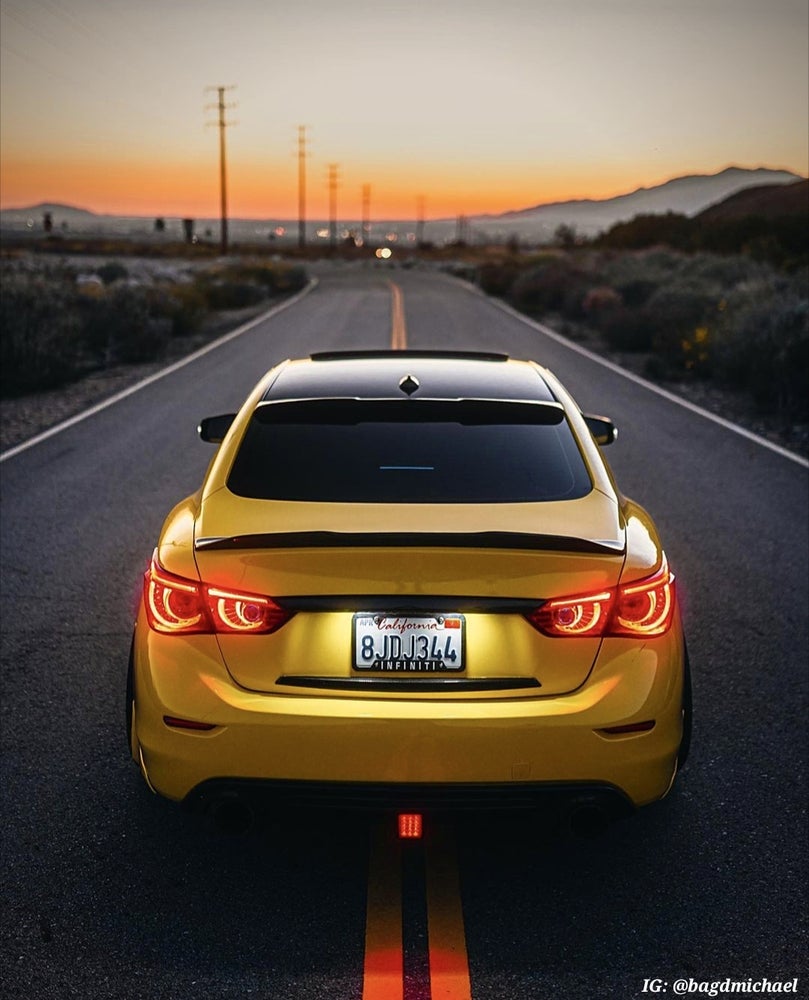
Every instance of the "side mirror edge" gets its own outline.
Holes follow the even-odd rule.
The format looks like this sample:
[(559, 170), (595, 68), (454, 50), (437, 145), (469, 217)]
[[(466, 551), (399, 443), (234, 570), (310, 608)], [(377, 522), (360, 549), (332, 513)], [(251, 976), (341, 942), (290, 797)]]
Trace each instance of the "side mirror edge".
[(206, 442), (217, 444), (221, 443), (235, 418), (236, 414), (222, 414), (217, 416), (207, 417), (202, 419), (197, 427), (197, 431), (201, 439)]
[(615, 442), (618, 436), (618, 429), (610, 418), (603, 416), (588, 414), (582, 414), (583, 417), (594, 439), (599, 446), (606, 446)]

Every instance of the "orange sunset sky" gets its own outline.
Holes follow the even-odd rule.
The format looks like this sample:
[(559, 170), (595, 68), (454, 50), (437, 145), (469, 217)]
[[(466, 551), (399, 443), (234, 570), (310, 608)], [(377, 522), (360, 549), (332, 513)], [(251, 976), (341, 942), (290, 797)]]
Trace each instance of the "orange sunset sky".
[(0, 0), (0, 208), (13, 208), (52, 200), (111, 214), (213, 217), (219, 210), (218, 138), (212, 86), (228, 85), (228, 212), (235, 217), (292, 219), (297, 216), (297, 126), (307, 125), (307, 212), (310, 218), (328, 216), (327, 164), (339, 164), (339, 204), (342, 217), (360, 216), (362, 186), (371, 185), (371, 214), (378, 218), (413, 218), (422, 196), (427, 218), (510, 210), (567, 198), (604, 198), (689, 173), (714, 173), (731, 164), (809, 171), (809, 12), (803, 0), (282, 0), (14, 0)]

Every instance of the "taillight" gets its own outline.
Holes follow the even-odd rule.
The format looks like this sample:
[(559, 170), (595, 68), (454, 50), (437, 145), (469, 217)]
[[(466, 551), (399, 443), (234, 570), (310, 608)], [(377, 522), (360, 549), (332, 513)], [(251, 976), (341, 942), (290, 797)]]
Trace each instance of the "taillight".
[(598, 594), (551, 600), (527, 617), (532, 624), (545, 634), (551, 636), (584, 637), (601, 636), (607, 623), (614, 598), (614, 591), (606, 591)]
[(253, 633), (269, 633), (275, 631), (288, 621), (291, 615), (268, 597), (238, 593), (214, 587), (205, 587), (210, 611), (217, 632)]
[(651, 577), (619, 588), (618, 599), (608, 633), (615, 635), (644, 636), (658, 636), (668, 631), (672, 621), (675, 603), (674, 596), (674, 578), (665, 559), (660, 570)]
[(163, 570), (154, 556), (144, 579), (144, 602), (148, 623), (153, 630), (167, 634), (222, 633), (237, 634), (266, 634), (276, 631), (293, 616), (268, 597), (240, 592), (182, 578)]
[(660, 568), (652, 577), (598, 593), (550, 600), (526, 617), (530, 623), (542, 633), (551, 637), (591, 637), (614, 636), (652, 637), (662, 635), (670, 628), (674, 612), (674, 578), (665, 559)]
[(202, 591), (202, 585), (171, 574), (162, 569), (154, 556), (144, 578), (144, 603), (149, 624), (154, 631), (171, 634), (188, 634), (212, 631)]

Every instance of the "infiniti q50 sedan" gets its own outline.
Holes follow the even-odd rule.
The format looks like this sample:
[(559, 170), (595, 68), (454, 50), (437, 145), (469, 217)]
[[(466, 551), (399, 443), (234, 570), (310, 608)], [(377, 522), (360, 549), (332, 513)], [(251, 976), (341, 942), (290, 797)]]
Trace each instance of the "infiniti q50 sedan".
[(316, 804), (403, 810), (544, 808), (553, 803), (587, 817), (617, 815), (665, 797), (686, 756), (690, 731), (690, 680), (674, 575), (648, 512), (620, 493), (601, 451), (618, 433), (609, 418), (584, 415), (557, 379), (538, 363), (485, 353), (364, 351), (327, 353), (283, 362), (265, 374), (237, 413), (208, 417), (199, 424), (201, 438), (218, 446), (199, 491), (179, 502), (166, 518), (145, 577), (133, 640), (127, 689), (127, 728), (131, 753), (153, 792), (203, 809), (270, 801), (280, 808)]

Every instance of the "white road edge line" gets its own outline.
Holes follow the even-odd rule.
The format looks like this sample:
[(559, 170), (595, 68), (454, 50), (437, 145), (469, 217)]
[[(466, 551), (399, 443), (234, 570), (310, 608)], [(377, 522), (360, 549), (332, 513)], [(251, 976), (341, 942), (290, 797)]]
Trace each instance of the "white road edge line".
[(468, 286), (473, 293), (479, 294), (498, 308), (558, 343), (662, 397), (747, 439), (805, 468), (809, 468), (809, 460), (800, 455), (774, 443), (673, 393), (668, 391), (587, 349), (569, 340), (550, 328), (526, 316), (504, 302), (485, 295), (474, 286)]
[(1, 463), (37, 445), (139, 391), (147, 386), (176, 371), (243, 334), (262, 322), (274, 316), (295, 304), (316, 287), (318, 279), (313, 277), (304, 289), (249, 321), (163, 369), (156, 372), (137, 383), (103, 400), (86, 410), (82, 411), (0, 454)]

